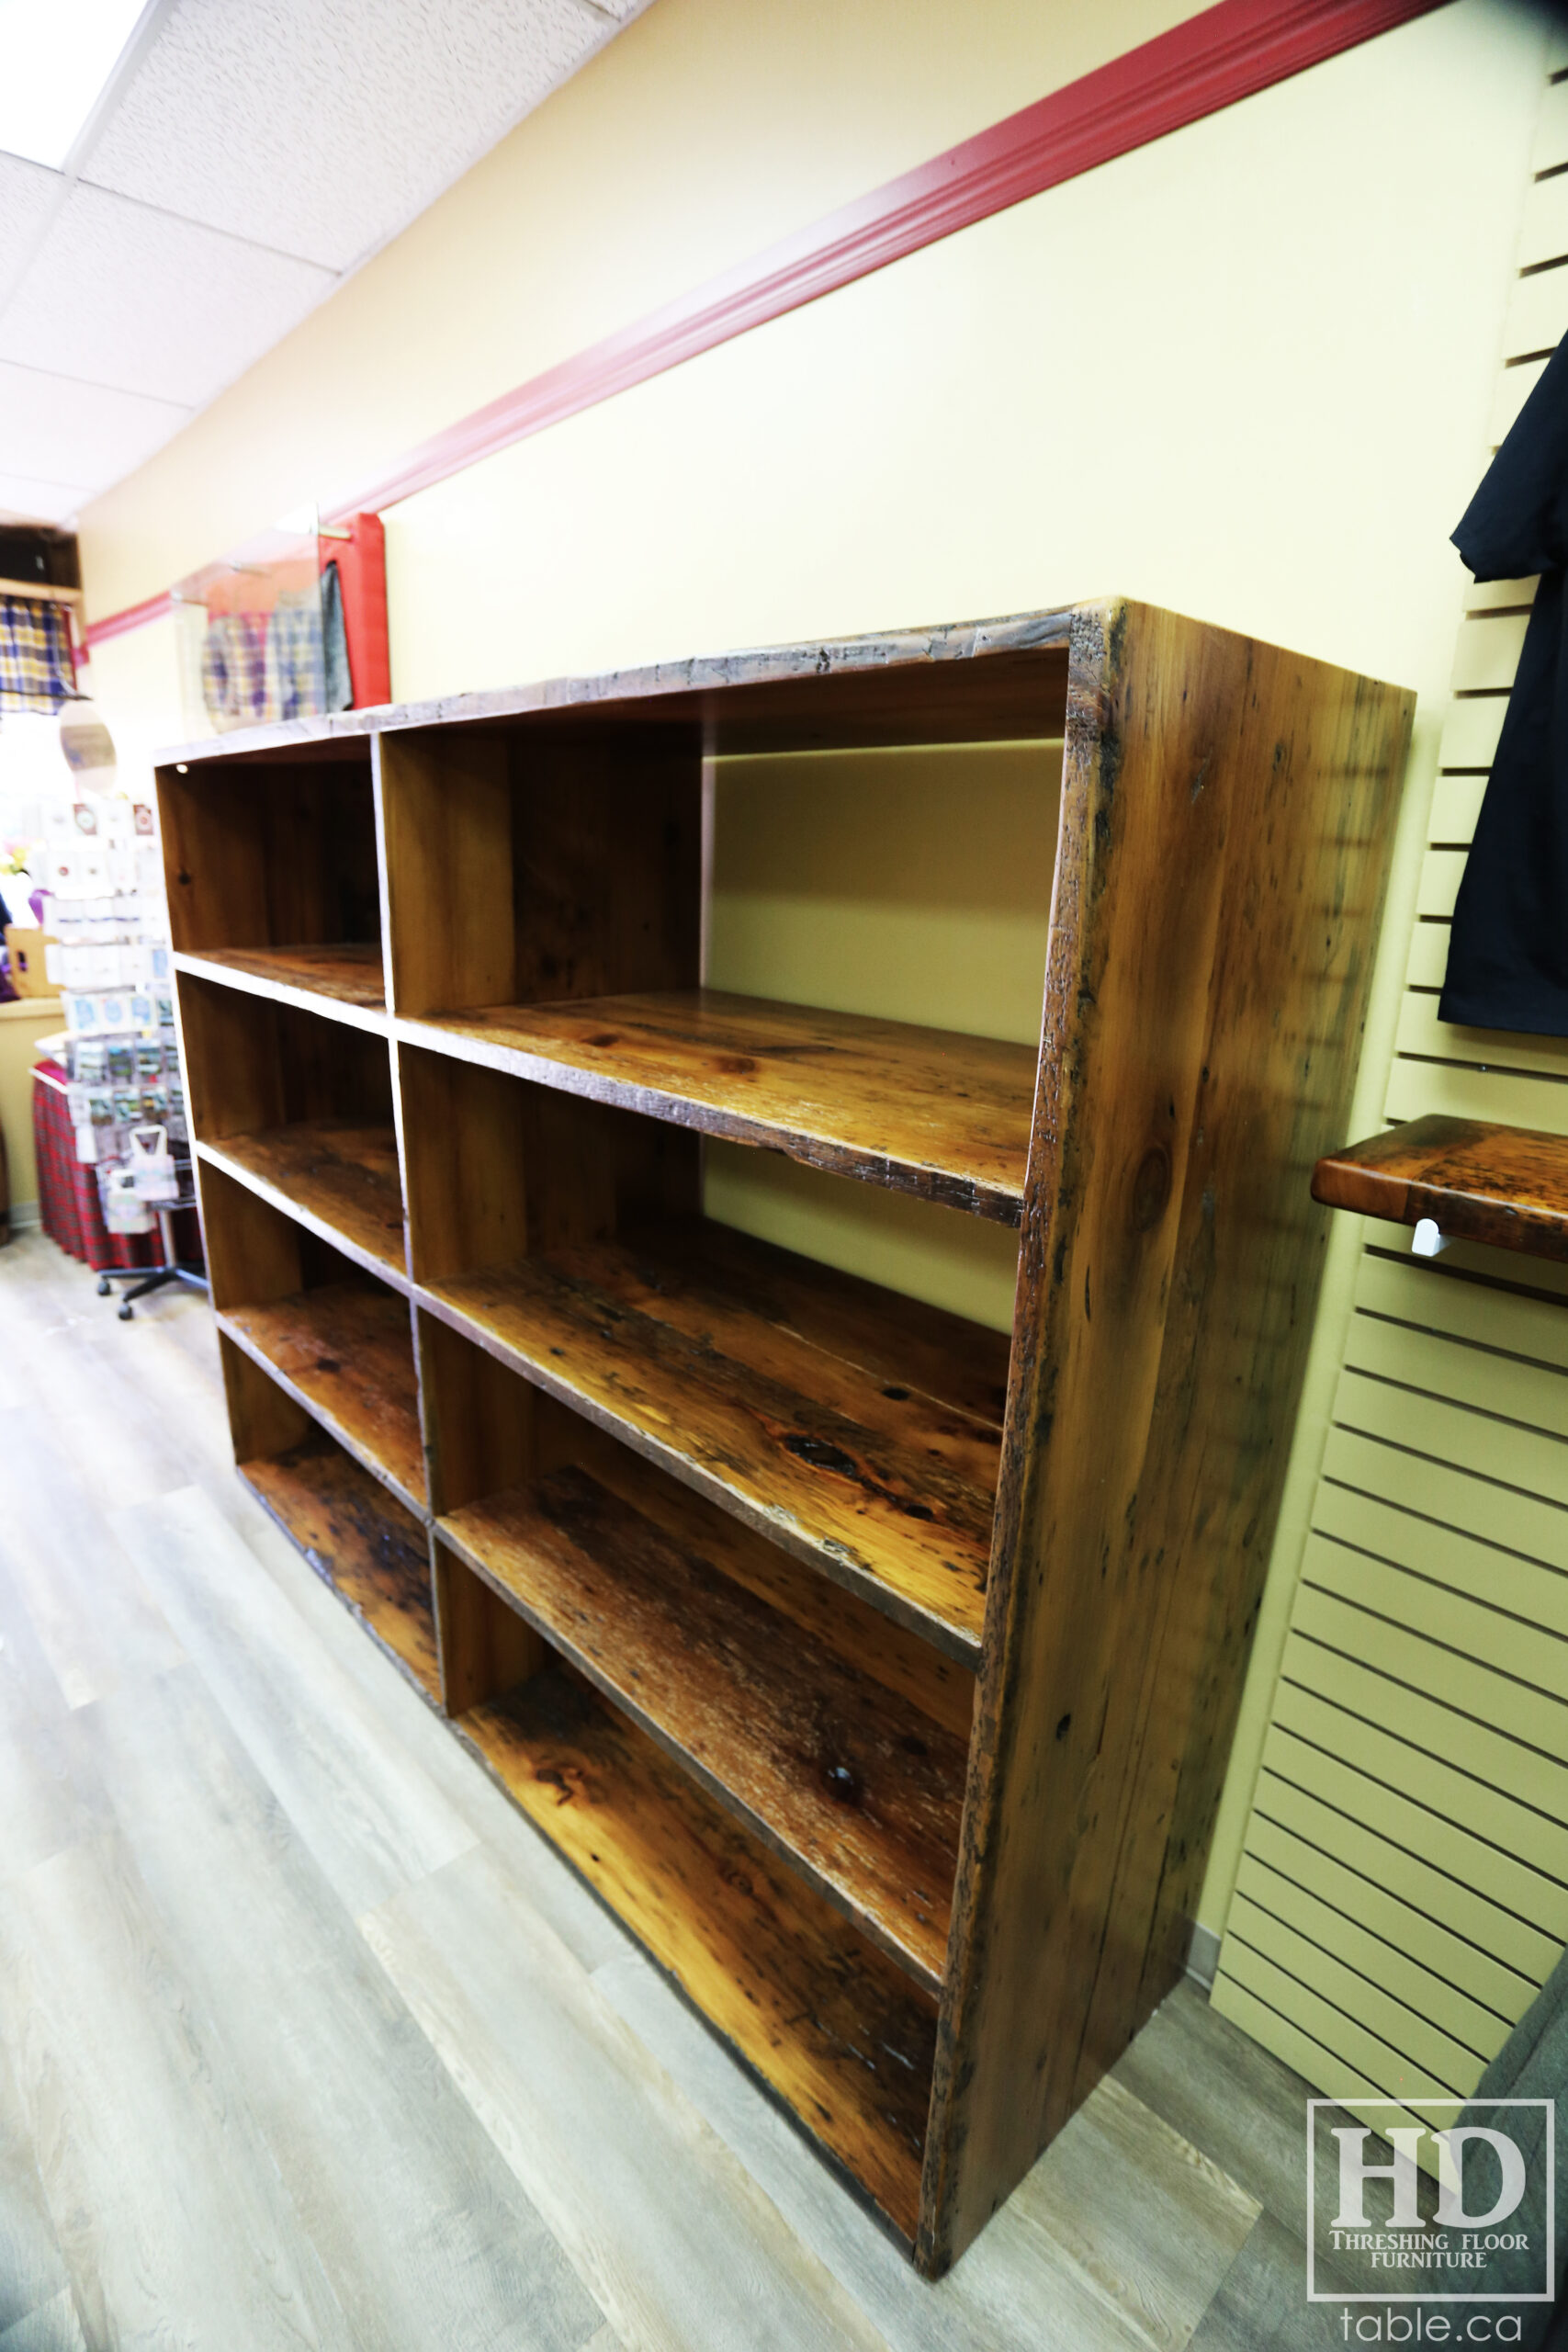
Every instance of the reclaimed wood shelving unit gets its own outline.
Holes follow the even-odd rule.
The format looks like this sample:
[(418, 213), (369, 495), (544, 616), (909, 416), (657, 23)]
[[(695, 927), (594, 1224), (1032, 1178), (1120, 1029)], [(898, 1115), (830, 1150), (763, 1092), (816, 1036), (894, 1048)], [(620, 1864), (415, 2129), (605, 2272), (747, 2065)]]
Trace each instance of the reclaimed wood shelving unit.
[[(1117, 601), (994, 623), (753, 654), (269, 729), (167, 755), (159, 780), (188, 1084), (237, 1462), (266, 1508), (526, 1812), (932, 2274), (959, 2254), (1179, 1975), (1230, 1740), (1303, 1363), (1325, 1228), (1301, 1178), (1344, 1127), (1410, 717), (1407, 695), (1154, 609)], [(1065, 741), (1040, 1048), (704, 989), (700, 964), (705, 757), (1034, 739)], [(735, 1231), (704, 1214), (702, 1138), (719, 1136), (1020, 1229), (1011, 1338)]]

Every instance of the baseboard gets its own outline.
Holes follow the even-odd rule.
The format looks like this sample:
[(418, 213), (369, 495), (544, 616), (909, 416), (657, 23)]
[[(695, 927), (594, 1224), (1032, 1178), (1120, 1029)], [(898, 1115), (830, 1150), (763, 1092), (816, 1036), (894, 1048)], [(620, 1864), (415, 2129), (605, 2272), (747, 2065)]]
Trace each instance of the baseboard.
[(37, 1200), (30, 1202), (12, 1202), (8, 1211), (10, 1227), (13, 1234), (39, 1229), (41, 1223), (40, 1204)]
[(1207, 1992), (1212, 1989), (1217, 1969), (1222, 1939), (1217, 1932), (1195, 1922), (1191, 1929), (1186, 1965), (1187, 1973)]

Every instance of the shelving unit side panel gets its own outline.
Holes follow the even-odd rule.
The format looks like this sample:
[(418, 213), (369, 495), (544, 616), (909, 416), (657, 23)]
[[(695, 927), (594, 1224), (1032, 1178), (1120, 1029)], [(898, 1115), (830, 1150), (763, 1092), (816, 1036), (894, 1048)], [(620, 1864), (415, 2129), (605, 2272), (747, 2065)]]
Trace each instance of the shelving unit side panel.
[(1203, 1864), (1270, 1539), (1321, 1266), (1325, 1222), (1306, 1190), (1321, 1138), (1341, 1133), (1354, 1075), (1410, 717), (1409, 695), (1178, 616), (1120, 603), (1082, 612), (1075, 632), (1061, 830), (1047, 972), (1045, 1040), (1024, 1221), (1019, 1316), (977, 1714), (917, 2258), (935, 2275), (960, 2254), (1180, 1973), (1182, 1932)]

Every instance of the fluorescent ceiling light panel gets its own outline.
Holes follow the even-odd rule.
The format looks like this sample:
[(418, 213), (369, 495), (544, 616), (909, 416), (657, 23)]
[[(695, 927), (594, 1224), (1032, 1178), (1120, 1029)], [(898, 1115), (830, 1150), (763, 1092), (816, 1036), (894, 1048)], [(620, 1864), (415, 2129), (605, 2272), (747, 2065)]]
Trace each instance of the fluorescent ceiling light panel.
[(0, 0), (0, 150), (59, 170), (116, 65), (143, 9), (142, 0)]

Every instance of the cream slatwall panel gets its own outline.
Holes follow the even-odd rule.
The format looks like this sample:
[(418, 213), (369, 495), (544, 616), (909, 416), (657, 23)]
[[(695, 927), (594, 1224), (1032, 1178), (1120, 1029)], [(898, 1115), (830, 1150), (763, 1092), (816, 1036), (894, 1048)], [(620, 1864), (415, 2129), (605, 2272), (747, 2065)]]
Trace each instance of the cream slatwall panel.
[[(1251, 1817), (1213, 1991), (1214, 2005), (1324, 2090), (1358, 2098), (1438, 2098), (1467, 2093), (1568, 1941), (1568, 1270), (1461, 1246), (1434, 1263), (1411, 1259), (1407, 1232), (1371, 1223)], [(1452, 1027), (1438, 1021), (1450, 921), (1519, 656), (1535, 582), (1477, 585), (1460, 635), (1385, 1115), (1394, 1123), (1435, 1109), (1568, 1133), (1568, 1042)], [(1546, 90), (1491, 437), (1501, 439), (1568, 326), (1568, 72)]]

